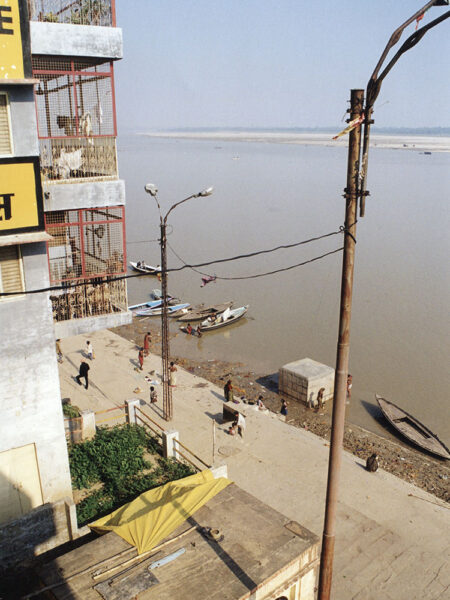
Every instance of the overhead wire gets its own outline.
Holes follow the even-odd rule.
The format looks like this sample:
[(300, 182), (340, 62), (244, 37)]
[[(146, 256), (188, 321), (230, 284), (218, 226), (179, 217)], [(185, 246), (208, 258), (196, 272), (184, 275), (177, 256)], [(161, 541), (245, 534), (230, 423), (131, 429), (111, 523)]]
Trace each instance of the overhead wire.
[[(187, 268), (194, 270), (202, 267), (220, 263), (230, 262), (277, 251), (281, 249), (287, 249), (295, 247), (332, 236), (341, 233), (349, 233), (348, 228), (340, 226), (339, 230), (290, 244), (282, 245), (269, 249), (261, 250), (246, 254), (237, 255), (223, 259), (217, 259), (192, 265), (184, 262), (179, 256), (178, 258), (184, 263), (181, 267), (168, 268), (167, 272), (176, 272), (181, 271)], [(87, 281), (70, 283), (69, 281), (60, 286), (50, 286), (33, 290), (24, 290), (13, 292), (0, 292), (0, 297), (7, 297), (19, 295), (26, 295), (63, 290), (67, 291), (71, 288), (101, 285), (100, 284), (140, 277), (146, 277), (154, 275), (156, 273), (137, 273), (135, 274), (120, 275), (115, 277), (107, 277), (100, 275)], [(251, 279), (289, 270), (311, 263), (343, 250), (342, 247), (332, 251), (300, 263), (268, 272), (253, 275), (238, 277), (221, 277), (219, 278), (225, 280), (242, 279)], [(102, 279), (97, 282), (94, 279)]]

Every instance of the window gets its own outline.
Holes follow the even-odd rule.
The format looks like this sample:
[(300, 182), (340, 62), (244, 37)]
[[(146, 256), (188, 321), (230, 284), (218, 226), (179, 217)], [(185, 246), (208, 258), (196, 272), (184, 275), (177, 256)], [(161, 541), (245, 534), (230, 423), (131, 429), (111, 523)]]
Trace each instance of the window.
[[(4, 247), (0, 247), (0, 292), (23, 292), (25, 288), (24, 287), (22, 263), (19, 246), (8, 246)], [(15, 298), (17, 296), (7, 296), (5, 297), (0, 297), (0, 300)]]
[(9, 108), (9, 104), (8, 97), (6, 93), (0, 93), (0, 155), (12, 155), (12, 142), (10, 121)]

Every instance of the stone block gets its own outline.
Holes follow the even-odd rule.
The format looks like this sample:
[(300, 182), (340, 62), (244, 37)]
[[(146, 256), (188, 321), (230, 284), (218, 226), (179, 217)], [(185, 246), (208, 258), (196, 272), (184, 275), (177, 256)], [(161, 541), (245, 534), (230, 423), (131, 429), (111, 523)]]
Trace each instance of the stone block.
[(324, 402), (333, 397), (335, 372), (333, 368), (308, 358), (305, 358), (300, 360), (287, 364), (280, 368), (279, 373), (279, 393), (306, 404), (315, 405), (317, 401), (317, 394), (322, 387), (325, 388), (323, 399)]

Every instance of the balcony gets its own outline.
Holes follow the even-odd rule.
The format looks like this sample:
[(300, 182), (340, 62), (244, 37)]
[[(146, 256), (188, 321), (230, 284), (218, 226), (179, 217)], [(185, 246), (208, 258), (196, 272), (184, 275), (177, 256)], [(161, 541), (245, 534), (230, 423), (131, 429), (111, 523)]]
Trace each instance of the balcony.
[(101, 181), (118, 178), (116, 145), (116, 139), (112, 137), (94, 137), (90, 138), (80, 137), (65, 137), (67, 138), (39, 139), (42, 183), (71, 183), (92, 180)]
[(31, 21), (54, 23), (111, 27), (115, 27), (115, 0), (28, 0), (29, 17)]
[(127, 312), (127, 294), (126, 281), (106, 281), (106, 278), (98, 278), (85, 281), (81, 280), (77, 281), (80, 285), (63, 290), (59, 290), (53, 293), (50, 297), (52, 304), (53, 318), (56, 323), (77, 319), (122, 313)]

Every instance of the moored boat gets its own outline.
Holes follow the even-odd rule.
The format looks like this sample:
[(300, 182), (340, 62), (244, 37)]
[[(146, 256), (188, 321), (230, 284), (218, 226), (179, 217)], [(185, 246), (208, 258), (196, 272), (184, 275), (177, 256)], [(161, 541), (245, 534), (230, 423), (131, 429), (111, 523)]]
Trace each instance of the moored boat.
[[(162, 306), (157, 306), (159, 307), (151, 308), (149, 307), (137, 310), (134, 314), (138, 316), (156, 316), (161, 315), (163, 308)], [(182, 303), (184, 304), (179, 304), (172, 306), (167, 306), (168, 313), (169, 315), (189, 306), (189, 303)]]
[(383, 414), (393, 427), (412, 442), (431, 453), (450, 460), (450, 450), (441, 442), (437, 436), (418, 420), (396, 405), (376, 394), (377, 402)]
[(177, 321), (183, 322), (187, 322), (203, 320), (207, 318), (212, 315), (217, 315), (223, 312), (228, 308), (232, 308), (231, 307), (234, 302), (231, 301), (220, 304), (206, 306), (202, 305), (194, 307), (187, 309), (186, 313), (179, 317)]
[(142, 273), (155, 274), (156, 276), (156, 274), (161, 272), (161, 267), (159, 266), (156, 267), (151, 265), (146, 264), (144, 261), (140, 261), (134, 262), (130, 261), (129, 265), (133, 268), (132, 269)]
[[(202, 333), (230, 325), (239, 320), (248, 312), (249, 305), (248, 305), (231, 310), (233, 309), (228, 308), (222, 313), (218, 315), (212, 315), (203, 321), (200, 326), (200, 330)], [(185, 326), (180, 328), (181, 330), (187, 333), (187, 329)]]

